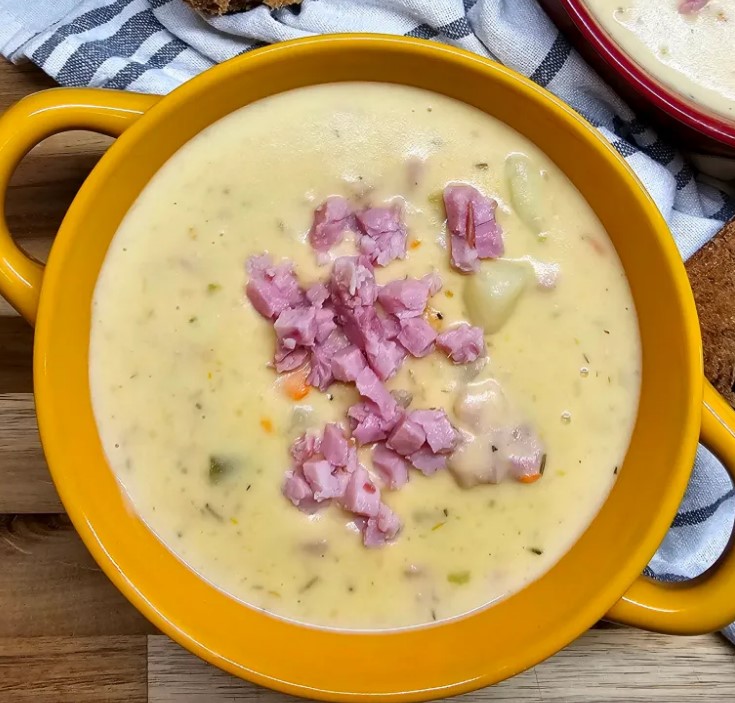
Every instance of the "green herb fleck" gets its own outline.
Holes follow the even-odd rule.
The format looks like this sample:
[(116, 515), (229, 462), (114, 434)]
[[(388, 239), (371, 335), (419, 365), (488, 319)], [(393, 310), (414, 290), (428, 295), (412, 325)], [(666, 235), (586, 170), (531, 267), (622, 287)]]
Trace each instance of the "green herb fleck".
[(210, 455), (209, 464), (208, 476), (211, 484), (217, 484), (234, 470), (235, 466), (233, 460), (217, 455)]
[(298, 592), (303, 593), (310, 589), (320, 581), (319, 576), (315, 576), (304, 584)]
[(217, 292), (221, 289), (221, 285), (220, 285), (216, 283), (209, 283), (207, 286), (207, 292), (208, 294), (212, 294)]
[(544, 551), (536, 547), (528, 547), (527, 549), (534, 554), (538, 555), (542, 555)]
[(547, 455), (548, 454), (544, 453), (541, 458), (540, 466), (539, 468), (539, 472), (542, 476), (543, 475), (546, 467), (547, 459)]
[(452, 572), (448, 574), (447, 579), (449, 582), (458, 585), (462, 585), (466, 584), (470, 581), (471, 575), (469, 571), (460, 571), (458, 572)]
[(487, 162), (478, 162), (480, 163), (475, 163), (474, 166), (476, 169), (484, 171), (488, 170), (489, 166)]
[(221, 514), (211, 507), (211, 506), (208, 502), (204, 504), (204, 510), (217, 520), (222, 522), (225, 520)]
[(196, 322), (198, 318), (195, 316), (193, 316), (189, 318), (188, 322), (191, 324), (195, 323)]

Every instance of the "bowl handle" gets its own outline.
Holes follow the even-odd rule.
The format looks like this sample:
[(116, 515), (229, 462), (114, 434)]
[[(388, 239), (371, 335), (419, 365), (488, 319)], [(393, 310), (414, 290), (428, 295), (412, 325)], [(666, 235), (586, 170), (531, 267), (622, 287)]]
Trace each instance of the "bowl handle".
[(160, 96), (155, 96), (96, 89), (57, 88), (39, 92), (24, 98), (8, 110), (0, 119), (0, 292), (27, 321), (35, 324), (44, 265), (25, 254), (14, 242), (8, 229), (5, 217), (5, 198), (10, 179), (19, 162), (35, 146), (47, 137), (59, 132), (77, 129), (91, 130), (113, 136), (118, 136), (159, 100)]
[[(612, 608), (606, 617), (617, 622), (659, 632), (687, 635), (701, 634), (717, 630), (735, 621), (735, 535), (732, 535), (722, 555), (705, 573), (691, 580), (677, 583), (664, 583), (641, 576), (632, 585), (621, 599)], [(704, 389), (701, 434), (702, 443), (721, 460), (731, 477), (735, 482), (735, 413), (709, 382), (705, 381)]]

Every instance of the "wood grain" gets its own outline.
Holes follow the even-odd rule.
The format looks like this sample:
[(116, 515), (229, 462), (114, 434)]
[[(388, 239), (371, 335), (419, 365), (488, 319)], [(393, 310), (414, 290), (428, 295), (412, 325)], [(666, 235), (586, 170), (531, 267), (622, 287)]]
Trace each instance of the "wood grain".
[(0, 638), (0, 700), (9, 703), (134, 703), (145, 703), (147, 699), (146, 659), (147, 649), (145, 636), (104, 636), (100, 637), (58, 637)]
[(40, 443), (32, 394), (27, 393), (13, 394), (13, 393), (0, 394), (0, 493), (0, 513), (12, 514), (25, 513), (57, 513), (64, 511), (50, 476)]
[[(628, 703), (683, 701), (699, 703), (735, 700), (735, 651), (724, 639), (714, 636), (679, 638), (622, 628), (590, 630), (562, 652), (534, 668), (498, 685), (455, 699), (466, 703), (496, 701), (527, 703), (587, 703), (591, 701), (624, 701)], [(241, 701), (262, 701), (266, 703), (289, 703), (297, 699), (285, 695), (271, 693), (235, 678), (204, 663), (165, 637), (160, 635), (148, 637), (148, 686), (150, 703), (235, 703)]]
[(65, 515), (43, 515), (25, 516), (1, 515), (0, 523), (0, 637), (129, 635), (151, 633), (157, 631), (122, 596), (94, 562)]

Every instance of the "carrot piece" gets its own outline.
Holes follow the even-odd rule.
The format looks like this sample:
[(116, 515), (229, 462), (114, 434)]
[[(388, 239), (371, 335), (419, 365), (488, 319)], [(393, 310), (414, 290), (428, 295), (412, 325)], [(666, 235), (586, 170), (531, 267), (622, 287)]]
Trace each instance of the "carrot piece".
[(536, 474), (530, 475), (525, 475), (518, 478), (521, 483), (527, 484), (531, 484), (535, 482), (541, 478), (541, 474), (540, 473)]
[(273, 432), (273, 424), (271, 420), (266, 417), (260, 418), (260, 424), (262, 428), (265, 432), (269, 434)]
[(286, 376), (283, 382), (283, 388), (285, 393), (293, 400), (300, 400), (306, 397), (310, 391), (310, 388), (306, 381), (308, 373), (306, 366), (291, 373)]
[(423, 241), (419, 240), (412, 240), (410, 244), (410, 248), (414, 250), (420, 247)]

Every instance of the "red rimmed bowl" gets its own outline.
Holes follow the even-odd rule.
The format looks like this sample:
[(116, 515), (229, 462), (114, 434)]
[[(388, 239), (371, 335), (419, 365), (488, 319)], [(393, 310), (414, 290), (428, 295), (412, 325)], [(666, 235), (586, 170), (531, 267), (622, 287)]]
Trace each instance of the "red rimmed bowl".
[(681, 94), (658, 81), (636, 62), (604, 29), (583, 0), (539, 0), (542, 6), (579, 52), (621, 96), (639, 113), (646, 116), (679, 145), (700, 153), (735, 158), (735, 122), (719, 116), (705, 107), (693, 103)]

